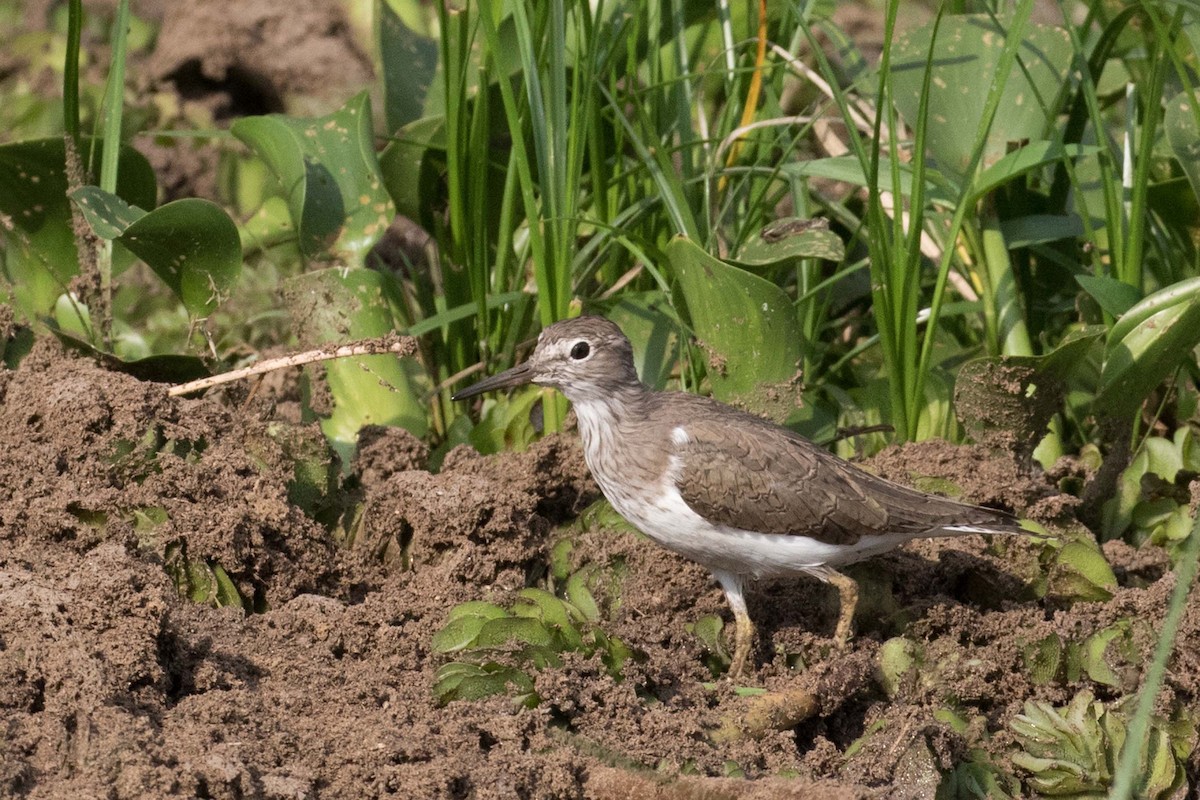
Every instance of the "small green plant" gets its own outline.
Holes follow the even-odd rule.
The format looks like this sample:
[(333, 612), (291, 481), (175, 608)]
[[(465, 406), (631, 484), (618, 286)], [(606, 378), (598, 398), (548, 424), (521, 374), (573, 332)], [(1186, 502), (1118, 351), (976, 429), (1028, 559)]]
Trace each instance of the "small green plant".
[(587, 575), (581, 575), (567, 590), (579, 603), (560, 598), (542, 589), (528, 588), (518, 593), (519, 599), (508, 608), (482, 601), (460, 604), (451, 610), (445, 626), (433, 636), (432, 645), (436, 652), (455, 655), (463, 660), (445, 664), (438, 671), (433, 691), (439, 702), (477, 699), (514, 689), (514, 702), (529, 707), (535, 706), (543, 700), (535, 691), (530, 671), (562, 666), (561, 653), (572, 652), (589, 656), (598, 653), (608, 672), (619, 680), (624, 663), (635, 654), (620, 639), (606, 635), (600, 626), (598, 607), (586, 587)]
[(179, 595), (195, 602), (219, 608), (223, 607), (248, 608), (247, 604), (228, 574), (220, 564), (210, 559), (193, 559), (188, 557), (186, 542), (181, 540), (167, 545), (164, 554), (165, 568)]
[[(1026, 784), (1041, 796), (1077, 798), (1105, 797), (1112, 784), (1118, 758), (1126, 738), (1130, 710), (1123, 703), (1107, 704), (1096, 699), (1090, 691), (1085, 690), (1078, 693), (1066, 707), (1056, 708), (1044, 702), (1029, 701), (1010, 725), (1022, 749), (1012, 756), (1013, 763), (1028, 774)], [(1184, 766), (1196, 744), (1196, 722), (1183, 713), (1171, 720), (1155, 716), (1149, 728), (1149, 744), (1139, 765), (1138, 796), (1150, 798), (1171, 798), (1186, 782)]]

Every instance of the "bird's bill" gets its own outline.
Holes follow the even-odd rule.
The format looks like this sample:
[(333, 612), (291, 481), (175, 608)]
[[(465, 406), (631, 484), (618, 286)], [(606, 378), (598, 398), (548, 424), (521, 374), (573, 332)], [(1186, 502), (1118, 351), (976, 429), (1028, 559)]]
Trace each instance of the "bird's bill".
[(531, 382), (533, 377), (533, 371), (527, 362), (480, 381), (475, 384), (452, 395), (452, 400), (456, 401), (466, 399), (490, 391), (523, 385)]

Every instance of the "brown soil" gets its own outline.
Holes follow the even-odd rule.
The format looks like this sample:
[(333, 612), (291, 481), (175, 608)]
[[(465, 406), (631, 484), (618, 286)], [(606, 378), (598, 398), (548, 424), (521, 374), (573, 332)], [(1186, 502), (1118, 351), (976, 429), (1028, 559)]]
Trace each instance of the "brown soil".
[[(295, 451), (322, 441), (316, 428), (300, 426), (294, 387), (276, 376), (247, 403), (238, 391), (173, 401), (157, 386), (105, 371), (42, 340), (16, 370), (0, 374), (0, 797), (489, 798), (632, 798), (931, 797), (945, 773), (982, 747), (1004, 764), (1014, 742), (1007, 726), (1028, 699), (1061, 704), (1086, 687), (1106, 702), (1129, 696), (1139, 683), (1174, 581), (1162, 550), (1109, 542), (1103, 549), (1121, 584), (1109, 601), (1036, 600), (1043, 546), (1029, 539), (986, 542), (980, 537), (919, 542), (851, 570), (863, 589), (855, 638), (843, 652), (832, 647), (835, 592), (813, 581), (765, 582), (752, 587), (748, 604), (760, 631), (753, 682), (780, 697), (813, 699), (813, 711), (793, 728), (718, 741), (717, 733), (752, 717), (751, 702), (711, 675), (708, 653), (690, 627), (709, 614), (730, 620), (723, 596), (704, 572), (624, 528), (575, 522), (597, 497), (572, 436), (543, 440), (526, 453), (483, 458), (460, 448), (431, 475), (425, 446), (398, 430), (368, 430), (341, 490), (315, 499), (296, 490)], [(371, 65), (335, 4), (310, 1), (155, 3), (135, 9), (163, 26), (151, 52), (137, 55), (131, 73), (142, 95), (162, 93), (189, 119), (200, 115), (221, 124), (238, 115), (269, 112), (326, 113), (367, 83)], [(618, 683), (596, 656), (573, 655), (534, 676), (542, 704), (529, 711), (502, 697), (438, 706), (432, 688), (445, 657), (430, 645), (453, 606), (470, 599), (508, 604), (523, 586), (544, 585), (551, 548), (564, 535), (573, 539), (573, 565), (624, 563), (619, 604), (601, 624), (637, 652)], [(1053, 524), (1072, 517), (1075, 501), (984, 450), (928, 443), (889, 451), (872, 461), (876, 472), (906, 483), (951, 483), (971, 501), (995, 504)], [(1073, 642), (1127, 619), (1132, 653), (1114, 659), (1115, 685), (1086, 677), (1033, 684), (1025, 661), (1028, 646), (1053, 634)], [(168, 197), (216, 195), (218, 144), (141, 139)], [(1191, 600), (1159, 708), (1200, 713), (1200, 601)], [(182, 551), (190, 564), (221, 566), (254, 614), (190, 601), (175, 588)], [(886, 643), (901, 635), (919, 650), (923, 668), (886, 687), (877, 670)], [(48, 2), (30, 2), (25, 27), (43, 28)], [(1200, 756), (1191, 755), (1189, 781), (1200, 782)], [(0, 305), (0, 337), (14, 332)], [(951, 725), (948, 709), (968, 724)]]
[[(269, 401), (231, 408), (226, 397), (168, 400), (161, 387), (107, 371), (42, 340), (16, 371), (0, 371), (0, 688), (0, 797), (598, 797), (929, 797), (944, 773), (980, 744), (1001, 756), (1013, 747), (1007, 724), (1029, 698), (1063, 704), (1084, 686), (1110, 701), (1135, 689), (1145, 658), (1117, 663), (1120, 685), (1057, 681), (1033, 685), (1023, 659), (1027, 645), (1053, 633), (1073, 641), (1126, 618), (1139, 653), (1149, 653), (1173, 580), (1161, 550), (1111, 543), (1105, 549), (1123, 584), (1107, 603), (1049, 603), (1031, 598), (1042, 545), (1022, 538), (988, 543), (979, 537), (919, 542), (853, 570), (863, 589), (857, 636), (844, 652), (833, 649), (834, 592), (812, 580), (755, 585), (748, 601), (760, 631), (754, 683), (785, 697), (815, 698), (815, 711), (793, 729), (720, 739), (714, 732), (749, 718), (747, 702), (708, 671), (705, 649), (688, 627), (707, 614), (729, 619), (722, 595), (704, 572), (621, 527), (570, 522), (597, 497), (572, 436), (549, 438), (524, 453), (484, 458), (460, 447), (435, 475), (421, 469), (426, 449), (402, 431), (369, 430), (344, 494), (365, 507), (351, 547), (340, 545), (337, 524), (320, 524), (296, 504), (289, 452), (312, 430), (281, 423)], [(431, 651), (431, 639), (456, 603), (484, 599), (505, 605), (522, 587), (544, 583), (551, 545), (564, 535), (573, 537), (573, 563), (625, 564), (619, 604), (601, 626), (637, 652), (618, 683), (595, 656), (567, 655), (562, 666), (534, 673), (542, 705), (527, 711), (506, 697), (437, 705), (431, 686), (446, 657)], [(927, 444), (887, 452), (872, 465), (892, 477), (952, 475), (969, 497), (1049, 518), (1062, 513), (1044, 487), (972, 449)], [(181, 599), (164, 563), (180, 543), (190, 559), (222, 566), (256, 614)], [(1161, 706), (1200, 709), (1195, 653), (1200, 651), (1200, 604), (1192, 602)], [(922, 650), (928, 670), (885, 691), (877, 674), (882, 642), (902, 634)], [(959, 731), (935, 714), (950, 704), (971, 726)]]

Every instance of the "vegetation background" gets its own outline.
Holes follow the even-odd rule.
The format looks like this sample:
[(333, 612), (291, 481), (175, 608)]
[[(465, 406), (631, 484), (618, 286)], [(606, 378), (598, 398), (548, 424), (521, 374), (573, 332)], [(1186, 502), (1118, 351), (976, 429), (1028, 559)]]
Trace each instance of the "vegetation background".
[[(1191, 2), (894, 2), (838, 9), (834, 2), (488, 2), (453, 4), (385, 0), (345, 4), (355, 39), (372, 62), (356, 76), (328, 76), (340, 97), (287, 94), (235, 64), (222, 75), (231, 103), (219, 108), (148, 88), (139, 72), (162, 32), (125, 2), (86, 8), (78, 1), (44, 6), (46, 26), (13, 37), (0, 74), (0, 290), (14, 322), (2, 356), (14, 370), (38, 337), (52, 336), (118, 370), (171, 383), (244, 365), (267, 351), (403, 333), (419, 338), (415, 357), (380, 355), (337, 362), (305, 379), (304, 420), (315, 420), (348, 471), (364, 426), (401, 426), (430, 445), (429, 469), (464, 442), (485, 453), (521, 448), (564, 426), (569, 408), (554, 393), (531, 388), (468, 407), (448, 398), (467, 379), (520, 361), (541, 327), (576, 313), (606, 314), (631, 336), (641, 377), (652, 386), (703, 392), (784, 423), (846, 456), (872, 455), (887, 444), (938, 438), (1007, 452), (1081, 502), (1054, 558), (1081, 577), (1081, 597), (1116, 583), (1096, 544), (1118, 539), (1167, 552), (1179, 586), (1134, 707), (1104, 717), (1085, 692), (1066, 708), (1029, 707), (1016, 772), (1036, 791), (1163, 795), (1179, 791), (1196, 736), (1172, 733), (1183, 710), (1154, 707), (1196, 567), (1195, 501), (1200, 325), (1200, 103), (1196, 90), (1200, 16)], [(532, 596), (525, 607), (473, 606), (453, 615), (436, 648), (485, 655), (448, 664), (434, 690), (445, 700), (505, 691), (536, 705), (530, 672), (562, 649), (591, 648), (616, 672), (630, 652), (603, 635), (600, 609), (563, 566), (561, 591)], [(184, 560), (177, 572), (182, 592), (221, 604), (249, 605), (218, 563), (197, 571)], [(203, 56), (188, 56), (166, 77), (181, 87), (215, 84)], [(494, 670), (487, 637), (545, 648)], [(332, 506), (310, 509), (352, 539), (352, 516)], [(180, 182), (169, 164), (200, 155), (207, 172)], [(321, 480), (342, 481), (322, 449), (305, 462)], [(1103, 788), (1086, 782), (1080, 762), (1110, 760)], [(30, 10), (0, 1), (0, 22), (16, 31)], [(1001, 791), (1010, 772), (987, 765), (981, 791)], [(1050, 641), (1037, 652), (1057, 665), (1078, 657)]]

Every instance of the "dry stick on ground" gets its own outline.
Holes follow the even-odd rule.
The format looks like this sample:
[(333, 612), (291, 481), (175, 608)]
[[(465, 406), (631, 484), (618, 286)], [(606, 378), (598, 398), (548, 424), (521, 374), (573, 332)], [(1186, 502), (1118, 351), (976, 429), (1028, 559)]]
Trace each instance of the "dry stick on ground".
[(252, 366), (192, 381), (172, 387), (168, 392), (168, 396), (180, 396), (280, 369), (340, 358), (387, 354), (410, 355), (416, 352), (416, 341), (413, 337), (402, 336), (393, 333), (387, 336), (361, 340), (340, 345), (331, 344), (319, 349), (266, 360)]

